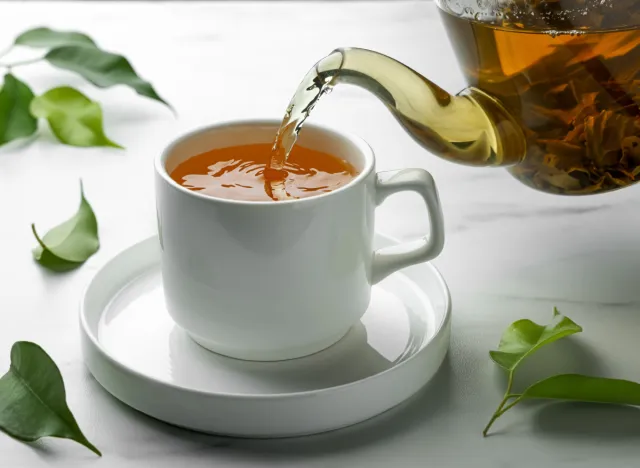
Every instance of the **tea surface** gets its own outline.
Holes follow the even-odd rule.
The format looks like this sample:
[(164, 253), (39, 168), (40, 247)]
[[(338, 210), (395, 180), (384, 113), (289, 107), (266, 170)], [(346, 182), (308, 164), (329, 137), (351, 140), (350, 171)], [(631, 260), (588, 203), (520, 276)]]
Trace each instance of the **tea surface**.
[[(272, 144), (255, 144), (215, 149), (190, 158), (180, 164), (170, 175), (173, 180), (185, 187), (213, 197), (250, 201), (274, 201), (309, 197), (333, 191), (349, 183), (357, 174), (356, 169), (348, 162), (326, 153), (296, 145), (291, 152), (284, 167), (284, 172), (265, 177), (265, 169), (271, 157)], [(284, 176), (284, 182), (280, 176)]]

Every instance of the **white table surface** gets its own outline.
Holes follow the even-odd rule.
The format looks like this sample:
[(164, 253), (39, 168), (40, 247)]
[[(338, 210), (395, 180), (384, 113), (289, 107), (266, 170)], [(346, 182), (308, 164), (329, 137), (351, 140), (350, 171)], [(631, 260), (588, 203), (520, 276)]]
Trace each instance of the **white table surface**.
[[(75, 76), (40, 65), (14, 71), (40, 92), (59, 84), (73, 84), (104, 104), (107, 133), (128, 150), (80, 149), (58, 145), (48, 133), (31, 144), (11, 145), (0, 150), (0, 369), (7, 369), (10, 346), (16, 340), (34, 340), (43, 346), (58, 363), (66, 382), (69, 403), (86, 435), (105, 453), (101, 460), (69, 440), (47, 440), (28, 446), (0, 434), (0, 467), (263, 467), (540, 467), (632, 467), (640, 462), (640, 414), (635, 408), (565, 405), (530, 405), (516, 408), (495, 423), (495, 436), (484, 439), (480, 432), (501, 397), (503, 380), (486, 355), (509, 323), (523, 317), (547, 322), (554, 305), (584, 326), (585, 334), (541, 354), (525, 373), (528, 381), (546, 372), (575, 371), (640, 380), (640, 286), (640, 186), (601, 196), (565, 199), (526, 189), (502, 170), (465, 168), (437, 159), (418, 147), (374, 98), (355, 88), (340, 87), (320, 104), (311, 120), (360, 134), (375, 148), (380, 169), (416, 166), (431, 169), (439, 185), (447, 226), (446, 250), (435, 262), (450, 285), (454, 307), (451, 353), (431, 386), (405, 405), (357, 427), (313, 437), (275, 441), (239, 440), (198, 434), (165, 425), (132, 410), (112, 398), (89, 376), (80, 356), (76, 308), (83, 289), (97, 269), (120, 250), (156, 232), (151, 158), (172, 138), (192, 128), (224, 119), (259, 117), (279, 118), (300, 78), (314, 62), (337, 46), (360, 46), (382, 51), (408, 64), (453, 92), (464, 84), (432, 2), (395, 2), (365, 3), (61, 3), (0, 3), (0, 42), (8, 43), (22, 30), (38, 25), (87, 31), (105, 48), (122, 52), (179, 112), (177, 120), (165, 108), (124, 88), (97, 91)], [(63, 275), (49, 274), (32, 261), (30, 223), (35, 221), (42, 232), (72, 214), (77, 207), (80, 176), (100, 223), (102, 249), (79, 270)], [(417, 196), (397, 196), (379, 209), (378, 230), (405, 240), (423, 234), (427, 225)]]

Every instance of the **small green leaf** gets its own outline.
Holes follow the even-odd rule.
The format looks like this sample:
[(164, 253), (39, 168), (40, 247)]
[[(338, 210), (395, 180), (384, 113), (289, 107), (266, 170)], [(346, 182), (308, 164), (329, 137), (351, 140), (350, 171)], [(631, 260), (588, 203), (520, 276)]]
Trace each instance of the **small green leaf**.
[(533, 384), (523, 392), (522, 398), (534, 398), (615, 404), (632, 405), (640, 405), (640, 384), (631, 381), (598, 377), (594, 377), (576, 374), (563, 374), (553, 376)]
[(43, 266), (54, 271), (62, 272), (76, 268), (99, 250), (98, 226), (96, 217), (90, 205), (85, 198), (81, 182), (81, 201), (79, 209), (73, 217), (50, 230), (43, 238), (39, 237), (32, 223), (32, 230), (39, 245), (33, 249), (33, 258)]
[(74, 45), (76, 46), (64, 46), (52, 49), (45, 55), (45, 59), (54, 66), (77, 73), (95, 85), (102, 88), (118, 85), (125, 85), (131, 87), (139, 94), (161, 102), (170, 107), (170, 105), (157, 94), (151, 84), (138, 76), (129, 62), (125, 57), (95, 48)]
[(54, 437), (70, 439), (83, 445), (101, 457), (100, 451), (88, 441), (80, 429), (66, 402), (66, 394), (63, 380), (59, 370), (55, 363), (41, 347), (32, 342), (16, 342), (11, 349), (11, 363), (9, 371), (0, 379), (0, 429), (12, 437), (25, 442), (32, 442), (44, 437)]
[(543, 326), (526, 319), (517, 321), (510, 325), (503, 334), (497, 351), (490, 351), (490, 356), (493, 361), (505, 370), (510, 371), (514, 370), (523, 359), (532, 354), (543, 346), (562, 338), (582, 331), (581, 327), (568, 318), (561, 314), (554, 308), (554, 319), (549, 325)]
[(31, 111), (34, 116), (47, 119), (52, 131), (59, 141), (72, 146), (87, 147), (103, 146), (123, 148), (108, 138), (104, 132), (102, 111), (99, 103), (92, 101), (76, 89), (69, 87), (60, 87), (49, 90), (44, 94), (33, 99), (31, 106)]
[(30, 112), (29, 108), (34, 95), (30, 88), (23, 82), (14, 77), (11, 73), (5, 74), (3, 86), (0, 91), (0, 146), (13, 140), (26, 137), (35, 133), (37, 129), (37, 119)]
[(93, 40), (87, 35), (77, 32), (56, 31), (45, 27), (39, 27), (27, 31), (19, 35), (15, 40), (14, 44), (38, 48), (50, 48), (68, 45), (76, 45), (94, 47), (96, 46)]

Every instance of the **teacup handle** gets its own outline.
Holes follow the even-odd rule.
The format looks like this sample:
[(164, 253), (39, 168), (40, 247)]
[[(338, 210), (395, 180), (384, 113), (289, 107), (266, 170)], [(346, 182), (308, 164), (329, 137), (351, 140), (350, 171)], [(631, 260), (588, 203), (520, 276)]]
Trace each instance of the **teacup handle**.
[(380, 172), (376, 176), (376, 205), (380, 205), (387, 197), (395, 193), (405, 191), (413, 191), (417, 193), (424, 199), (430, 220), (430, 234), (418, 240), (387, 247), (374, 251), (371, 278), (373, 285), (393, 272), (408, 266), (428, 261), (440, 254), (444, 245), (444, 223), (436, 185), (430, 173), (423, 169), (412, 168), (393, 171)]

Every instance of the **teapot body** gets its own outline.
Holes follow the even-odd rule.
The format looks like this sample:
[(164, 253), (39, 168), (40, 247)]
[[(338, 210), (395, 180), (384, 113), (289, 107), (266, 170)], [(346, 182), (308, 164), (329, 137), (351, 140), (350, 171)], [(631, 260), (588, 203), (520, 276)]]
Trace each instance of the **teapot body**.
[(526, 143), (526, 151), (522, 161), (507, 168), (518, 180), (538, 190), (561, 194), (586, 194), (603, 192), (627, 186), (640, 179), (640, 2), (636, 0), (605, 2), (589, 0), (479, 0), (438, 0), (441, 16), (464, 75), (470, 87), (483, 91), (500, 102), (522, 129)]

